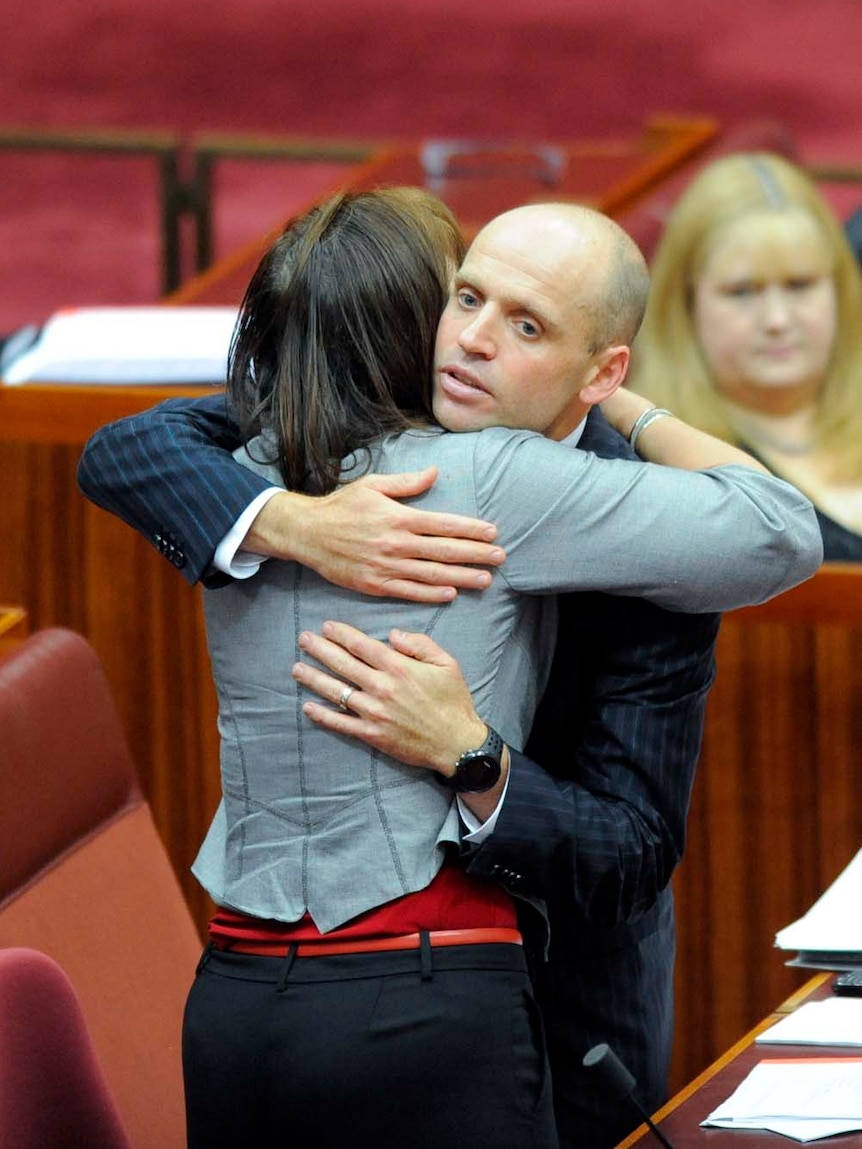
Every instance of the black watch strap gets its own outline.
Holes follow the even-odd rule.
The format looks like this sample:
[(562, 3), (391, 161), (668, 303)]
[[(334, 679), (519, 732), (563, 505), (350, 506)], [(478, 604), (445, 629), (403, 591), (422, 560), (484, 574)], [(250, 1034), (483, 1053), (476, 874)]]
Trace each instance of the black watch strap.
[(457, 761), (454, 773), (450, 776), (436, 775), (439, 782), (457, 793), (481, 793), (492, 789), (500, 779), (502, 767), (503, 740), (495, 730), (488, 725), (486, 739), (478, 748), (465, 752)]

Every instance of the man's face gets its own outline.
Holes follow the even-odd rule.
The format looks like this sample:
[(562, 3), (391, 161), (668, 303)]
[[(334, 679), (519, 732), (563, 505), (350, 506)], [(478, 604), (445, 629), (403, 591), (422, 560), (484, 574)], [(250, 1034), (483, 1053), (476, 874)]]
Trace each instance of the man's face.
[(479, 234), (458, 271), (437, 333), (433, 409), (441, 425), (452, 431), (473, 431), (495, 426), (535, 430), (555, 439), (562, 439), (576, 427), (588, 410), (578, 394), (598, 371), (597, 358), (590, 346), (593, 330), (591, 303), (597, 298), (604, 252), (593, 236), (578, 238), (567, 223), (518, 212), (494, 221)]

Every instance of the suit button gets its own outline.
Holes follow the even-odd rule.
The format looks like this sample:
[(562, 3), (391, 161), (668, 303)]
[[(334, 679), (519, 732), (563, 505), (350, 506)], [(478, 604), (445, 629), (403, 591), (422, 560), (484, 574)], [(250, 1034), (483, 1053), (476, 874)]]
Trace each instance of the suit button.
[(157, 531), (153, 533), (153, 541), (159, 552), (178, 569), (182, 569), (186, 564), (187, 560), (184, 553), (169, 530), (165, 532)]

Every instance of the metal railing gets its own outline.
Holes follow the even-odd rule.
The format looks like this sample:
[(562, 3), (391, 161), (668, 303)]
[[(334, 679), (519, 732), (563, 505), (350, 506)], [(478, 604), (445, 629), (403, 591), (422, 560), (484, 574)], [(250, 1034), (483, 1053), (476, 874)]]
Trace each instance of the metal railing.
[[(193, 222), (194, 270), (197, 275), (210, 266), (213, 260), (213, 177), (215, 164), (224, 158), (304, 163), (324, 162), (354, 165), (368, 161), (386, 146), (382, 141), (351, 142), (295, 136), (269, 136), (204, 133), (185, 138), (175, 133), (119, 130), (0, 128), (0, 150), (72, 152), (141, 156), (151, 156), (158, 164), (161, 235), (161, 290), (166, 295), (177, 289), (183, 281), (182, 221), (187, 218)], [(809, 175), (821, 182), (862, 184), (862, 168), (858, 165), (823, 164), (808, 166)]]

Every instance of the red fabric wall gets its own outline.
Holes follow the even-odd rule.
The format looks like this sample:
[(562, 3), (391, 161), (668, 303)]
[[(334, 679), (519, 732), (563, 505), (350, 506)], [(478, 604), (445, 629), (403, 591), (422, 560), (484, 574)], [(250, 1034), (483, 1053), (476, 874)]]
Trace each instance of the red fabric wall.
[[(488, 0), (470, 5), (458, 0), (230, 0), (204, 7), (192, 0), (31, 0), (4, 23), (4, 66), (0, 73), (0, 121), (8, 124), (127, 127), (303, 133), (387, 138), (438, 135), (553, 140), (633, 131), (647, 113), (665, 111), (714, 114), (727, 124), (765, 115), (784, 120), (798, 136), (805, 155), (862, 160), (858, 129), (862, 9), (857, 0), (700, 0), (536, 0)], [(103, 161), (101, 182), (54, 158), (0, 154), (0, 275), (17, 286), (0, 301), (0, 331), (65, 303), (150, 299), (157, 290), (156, 252), (157, 218), (149, 170)], [(309, 185), (283, 169), (224, 172), (220, 197), (222, 250), (263, 229), (304, 197)]]

